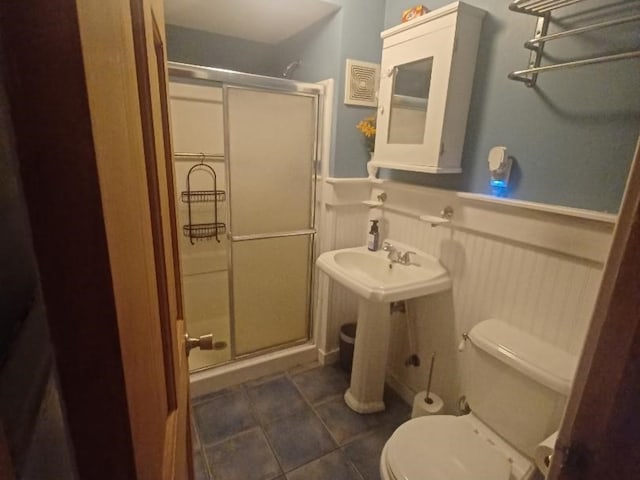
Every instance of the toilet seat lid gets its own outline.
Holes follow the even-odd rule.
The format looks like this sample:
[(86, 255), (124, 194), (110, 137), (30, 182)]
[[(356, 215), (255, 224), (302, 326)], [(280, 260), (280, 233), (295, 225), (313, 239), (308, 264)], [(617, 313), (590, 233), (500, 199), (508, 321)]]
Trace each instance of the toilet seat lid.
[(394, 476), (399, 480), (477, 480), (481, 479), (508, 480), (511, 472), (511, 466), (507, 458), (475, 433), (473, 427), (469, 422), (453, 416), (439, 415), (428, 417), (420, 417), (407, 422), (397, 429), (388, 442), (387, 447), (387, 462)]

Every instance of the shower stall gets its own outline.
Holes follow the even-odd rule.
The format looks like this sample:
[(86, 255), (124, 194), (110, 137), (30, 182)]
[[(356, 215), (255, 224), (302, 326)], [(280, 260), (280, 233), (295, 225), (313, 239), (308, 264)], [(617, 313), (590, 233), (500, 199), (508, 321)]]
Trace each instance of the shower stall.
[(314, 249), (316, 228), (316, 179), (320, 163), (324, 87), (319, 85), (190, 65), (169, 63), (170, 99), (180, 252), (185, 320), (191, 337), (213, 334), (214, 350), (192, 350), (189, 359), (190, 372), (199, 372), (276, 352), (310, 344), (312, 335)]

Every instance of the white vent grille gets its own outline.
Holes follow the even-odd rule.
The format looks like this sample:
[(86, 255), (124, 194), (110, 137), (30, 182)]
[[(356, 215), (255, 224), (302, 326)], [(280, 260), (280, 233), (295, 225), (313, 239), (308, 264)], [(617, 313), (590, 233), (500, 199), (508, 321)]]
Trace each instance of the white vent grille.
[(358, 61), (347, 59), (346, 64), (345, 93), (345, 104), (352, 105), (375, 107), (377, 106), (377, 96), (379, 81), (380, 64), (371, 63)]

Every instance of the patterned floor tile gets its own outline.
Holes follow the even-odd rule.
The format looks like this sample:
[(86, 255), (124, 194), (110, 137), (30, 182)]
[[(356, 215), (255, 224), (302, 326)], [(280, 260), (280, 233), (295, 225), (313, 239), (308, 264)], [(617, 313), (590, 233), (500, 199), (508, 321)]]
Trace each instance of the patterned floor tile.
[(191, 405), (194, 406), (200, 403), (206, 402), (216, 397), (229, 394), (230, 393), (241, 390), (242, 387), (239, 385), (226, 388), (207, 393), (207, 394), (191, 397)]
[(337, 447), (322, 423), (310, 409), (280, 419), (265, 426), (265, 430), (272, 446), (285, 472), (288, 472), (333, 450)]
[(271, 422), (286, 415), (290, 415), (308, 408), (308, 406), (298, 391), (289, 378), (284, 375), (277, 376), (250, 382), (244, 385), (251, 404), (259, 419), (263, 423)]
[(399, 396), (389, 389), (385, 393), (386, 410), (377, 414), (361, 415), (350, 410), (341, 398), (348, 385), (348, 376), (335, 366), (321, 367), (317, 365), (298, 366), (286, 373), (260, 379), (192, 399), (194, 428), (193, 433), (195, 480), (379, 480), (379, 459), (384, 444), (397, 426), (410, 418), (411, 408)]
[(345, 403), (343, 399), (340, 397), (336, 399), (322, 404), (316, 407), (318, 413), (333, 437), (338, 444), (342, 445), (357, 435), (362, 434), (375, 428), (381, 425), (378, 415), (372, 414), (359, 414), (350, 409)]
[(209, 473), (202, 454), (200, 451), (194, 451), (193, 457), (194, 465), (194, 480), (210, 480)]
[(346, 456), (356, 467), (365, 480), (380, 480), (379, 464), (381, 452), (392, 431), (389, 427), (382, 427), (367, 435), (357, 439), (342, 448)]
[(347, 375), (335, 366), (328, 366), (314, 369), (292, 376), (293, 380), (311, 404), (317, 404), (337, 396), (342, 396), (350, 384), (347, 379)]
[(250, 408), (249, 403), (243, 391), (239, 389), (214, 397), (193, 407), (195, 420), (202, 444), (205, 446), (218, 442), (257, 425)]
[(394, 429), (398, 427), (403, 423), (407, 421), (411, 418), (411, 412), (412, 408), (395, 392), (389, 388), (386, 388), (384, 393), (385, 411), (375, 414), (381, 423)]
[(199, 437), (199, 433), (196, 426), (194, 419), (194, 417), (192, 414), (191, 423), (190, 433), (191, 435), (192, 447), (193, 451), (195, 451), (200, 450), (201, 446)]
[(288, 370), (288, 375), (293, 376), (306, 371), (322, 367), (322, 365), (317, 361), (313, 361), (315, 362), (300, 364), (293, 367)]
[(229, 439), (206, 448), (205, 452), (214, 480), (271, 480), (283, 474), (261, 429), (254, 428)]
[(311, 462), (287, 474), (287, 480), (361, 480), (360, 476), (352, 465), (341, 451), (337, 450), (317, 460)]

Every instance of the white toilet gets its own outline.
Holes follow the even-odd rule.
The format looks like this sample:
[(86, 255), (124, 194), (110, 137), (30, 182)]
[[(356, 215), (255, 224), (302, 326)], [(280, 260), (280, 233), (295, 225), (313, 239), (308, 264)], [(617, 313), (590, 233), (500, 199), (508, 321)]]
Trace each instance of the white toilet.
[(537, 470), (532, 462), (536, 445), (557, 429), (576, 368), (577, 358), (501, 321), (490, 319), (480, 323), (471, 330), (464, 354), (468, 367), (463, 387), (472, 413), (460, 417), (441, 415), (415, 418), (401, 425), (387, 442), (381, 455), (380, 464), (381, 477), (385, 480), (529, 480)]

